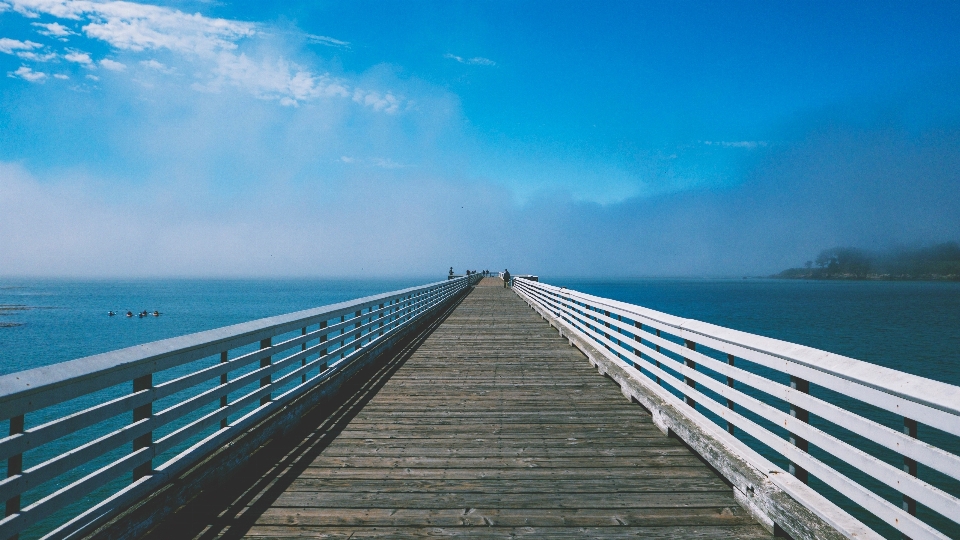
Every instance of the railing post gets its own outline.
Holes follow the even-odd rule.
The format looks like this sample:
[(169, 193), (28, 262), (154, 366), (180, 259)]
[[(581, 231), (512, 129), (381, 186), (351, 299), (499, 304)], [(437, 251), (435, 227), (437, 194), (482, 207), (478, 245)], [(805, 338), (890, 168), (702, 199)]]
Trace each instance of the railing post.
[[(642, 345), (642, 340), (639, 331), (643, 331), (642, 330), (642, 323), (634, 321), (634, 326), (638, 329), (638, 332), (633, 336), (638, 345)], [(642, 354), (639, 348), (634, 348), (633, 350), (636, 355), (642, 360)], [(634, 367), (642, 373), (642, 369), (640, 366), (639, 362), (634, 362)]]
[[(345, 344), (345, 337), (344, 339), (345, 331), (345, 327), (340, 327), (340, 335), (341, 339), (339, 343), (339, 348), (341, 352), (340, 354), (340, 358), (343, 359), (345, 355), (343, 351), (343, 348)], [(341, 323), (345, 322), (345, 315), (342, 315), (340, 321)]]
[[(692, 388), (696, 388), (696, 381), (688, 377), (685, 374), (684, 381), (687, 386)], [(693, 360), (683, 357), (686, 367), (696, 370), (696, 364)], [(685, 395), (685, 401), (690, 407), (696, 408), (696, 403), (694, 399)], [(684, 340), (687, 348), (691, 350), (696, 350), (696, 344), (689, 340)]]
[[(260, 387), (262, 388), (270, 385), (272, 381), (272, 375), (268, 375), (260, 379)], [(260, 341), (260, 350), (271, 347), (272, 343), (272, 338), (268, 338)], [(260, 366), (261, 368), (269, 366), (272, 364), (272, 359), (270, 355), (260, 360)], [(269, 393), (261, 397), (260, 404), (261, 406), (270, 402), (273, 395)]]
[[(226, 394), (220, 397), (220, 408), (226, 408), (228, 403), (228, 395)], [(228, 362), (228, 351), (222, 351), (220, 355), (220, 363), (223, 364)], [(222, 386), (228, 383), (228, 373), (223, 373), (220, 377), (220, 385)], [(221, 418), (220, 426), (222, 430), (228, 426), (228, 418)]]
[(385, 304), (381, 303), (379, 306), (378, 320), (379, 320), (378, 326), (379, 330), (380, 328), (378, 336), (383, 336), (383, 331), (384, 321), (382, 320), (384, 317), (383, 309)]
[[(903, 417), (903, 433), (912, 438), (917, 438), (917, 421), (906, 417)], [(914, 477), (918, 477), (918, 470), (917, 461), (904, 455), (903, 457), (903, 470), (910, 475)], [(916, 515), (916, 501), (907, 495), (902, 495), (902, 508), (911, 515)]]
[[(657, 368), (661, 368), (661, 364), (659, 359), (655, 359), (655, 364)], [(662, 386), (661, 379), (657, 374), (656, 379), (657, 384)], [(655, 330), (657, 338), (661, 336), (661, 332), (660, 328)], [(656, 352), (660, 353), (661, 348), (658, 343), (655, 347)]]
[[(620, 339), (622, 335), (622, 329), (618, 326), (616, 330), (617, 334), (616, 344), (620, 347), (622, 347), (622, 343)], [(617, 321), (622, 323), (622, 319), (620, 315), (617, 315)], [(618, 358), (623, 359), (622, 353), (617, 352)]]
[[(327, 362), (318, 363), (319, 370), (319, 374), (322, 374), (327, 368)], [(322, 334), (319, 339), (319, 343), (325, 343), (327, 340), (327, 334)], [(321, 358), (327, 354), (328, 350), (327, 348), (320, 349), (319, 357)], [(319, 328), (322, 329), (327, 327), (327, 321), (320, 322)]]
[[(7, 478), (21, 474), (23, 469), (23, 458), (22, 454), (17, 454), (8, 458), (7, 471)], [(25, 423), (24, 415), (19, 415), (9, 419), (9, 435), (11, 436), (24, 433)], [(6, 507), (5, 516), (9, 516), (19, 513), (21, 509), (21, 495), (16, 495), (6, 501)], [(16, 534), (12, 539), (19, 538)]]
[[(609, 329), (611, 324), (607, 321), (603, 321), (602, 324), (605, 328)], [(611, 336), (605, 331), (603, 331), (604, 338), (609, 341)], [(609, 317), (611, 312), (604, 310), (602, 312), (605, 317)], [(609, 344), (604, 343), (604, 345), (608, 351), (613, 351)]]
[[(735, 435), (735, 428), (734, 424), (728, 421), (727, 424), (727, 430), (731, 435)], [(735, 410), (735, 405), (733, 400), (728, 398), (726, 401), (727, 407), (731, 411)], [(734, 367), (735, 357), (731, 354), (727, 354), (727, 360), (729, 365)], [(726, 377), (726, 382), (728, 387), (733, 388), (734, 386), (734, 381), (733, 377)]]
[[(305, 370), (301, 377), (301, 384), (305, 384), (307, 376), (306, 377), (306, 372)], [(307, 360), (305, 355), (301, 362), (302, 367), (306, 366)], [(307, 331), (307, 327), (303, 327), (302, 329), (301, 336), (306, 335)], [(307, 347), (306, 342), (304, 342), (301, 347), (301, 351), (305, 351)]]
[[(809, 394), (809, 381), (790, 375), (790, 382), (791, 388), (803, 393)], [(806, 470), (792, 462), (789, 462), (789, 472), (794, 475), (797, 479), (804, 483), (808, 483), (808, 473)], [(805, 423), (809, 423), (809, 411), (796, 406), (790, 403), (790, 414), (799, 421)], [(791, 432), (789, 436), (790, 443), (806, 453), (808, 450), (808, 441)]]
[[(152, 402), (133, 409), (133, 423), (148, 419), (152, 417), (153, 409)], [(152, 389), (152, 374), (133, 379), (133, 393)], [(135, 438), (132, 443), (134, 453), (135, 451), (152, 446), (152, 431)], [(133, 480), (135, 481), (150, 474), (152, 470), (152, 459), (133, 469)]]
[(362, 323), (362, 317), (361, 319), (362, 310), (355, 311), (355, 316), (358, 320), (354, 326), (357, 331), (354, 337), (354, 351), (360, 350), (361, 346), (361, 340), (362, 330), (360, 330)]

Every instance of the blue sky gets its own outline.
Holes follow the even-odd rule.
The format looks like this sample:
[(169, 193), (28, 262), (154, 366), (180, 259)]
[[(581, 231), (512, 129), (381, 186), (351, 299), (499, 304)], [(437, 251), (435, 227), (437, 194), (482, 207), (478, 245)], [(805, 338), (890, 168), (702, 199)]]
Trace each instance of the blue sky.
[(522, 272), (593, 276), (759, 274), (802, 263), (826, 247), (849, 244), (873, 249), (960, 239), (960, 6), (954, 3), (674, 2), (539, 3), (535, 2), (92, 2), (77, 0), (1, 0), (0, 5), (0, 150), (0, 275), (159, 276), (409, 275), (437, 272), (437, 268), (510, 266)]

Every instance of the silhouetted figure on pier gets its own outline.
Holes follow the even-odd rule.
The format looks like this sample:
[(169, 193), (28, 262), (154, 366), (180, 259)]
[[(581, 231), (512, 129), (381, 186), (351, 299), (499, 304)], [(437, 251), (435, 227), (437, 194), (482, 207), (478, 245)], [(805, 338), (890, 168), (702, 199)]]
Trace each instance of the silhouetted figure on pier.
[(509, 271), (505, 268), (503, 276), (504, 288), (507, 288), (511, 277)]

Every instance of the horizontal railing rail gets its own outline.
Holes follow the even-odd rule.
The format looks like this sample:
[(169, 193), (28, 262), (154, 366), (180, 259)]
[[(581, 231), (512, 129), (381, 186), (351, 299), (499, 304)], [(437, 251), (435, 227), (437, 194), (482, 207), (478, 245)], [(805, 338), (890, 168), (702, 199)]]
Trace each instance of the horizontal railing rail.
[(285, 404), (341, 371), (358, 358), (453, 299), (481, 276), (474, 275), (140, 345), (0, 377), (0, 419), (9, 422), (9, 436), (0, 439), (0, 460), (6, 460), (6, 478), (0, 481), (0, 500), (6, 501), (5, 517), (0, 522), (0, 538), (12, 538), (22, 533), (51, 539), (73, 537), (95, 526), (164, 483)]
[[(725, 428), (716, 436), (730, 442), (743, 434), (788, 462), (787, 470), (805, 484), (814, 478), (908, 538), (948, 538), (933, 522), (955, 534), (960, 520), (960, 499), (954, 494), (918, 477), (918, 466), (946, 481), (936, 483), (955, 488), (960, 477), (960, 456), (956, 455), (960, 433), (960, 387), (808, 347), (674, 316), (622, 302), (519, 278), (513, 282), (514, 290), (531, 305), (563, 326), (561, 330), (597, 345), (596, 349), (613, 362), (628, 368), (629, 376), (648, 390), (666, 396), (696, 422), (710, 421)], [(917, 438), (917, 424), (932, 426), (945, 449)], [(847, 433), (855, 434), (872, 444), (852, 444)], [(925, 520), (917, 516), (918, 504), (930, 510)], [(860, 448), (873, 445), (885, 450), (873, 452)], [(768, 464), (753, 463), (760, 470)]]

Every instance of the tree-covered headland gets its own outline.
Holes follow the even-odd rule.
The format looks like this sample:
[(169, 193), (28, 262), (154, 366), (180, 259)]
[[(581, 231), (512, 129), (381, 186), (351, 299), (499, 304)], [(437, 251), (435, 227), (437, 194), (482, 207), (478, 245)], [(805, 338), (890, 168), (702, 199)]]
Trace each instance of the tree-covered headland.
[(801, 268), (792, 268), (770, 277), (793, 279), (927, 280), (939, 280), (960, 281), (960, 245), (956, 242), (948, 242), (927, 247), (913, 249), (903, 248), (880, 252), (875, 252), (849, 247), (838, 247), (824, 250), (814, 259), (809, 261)]

